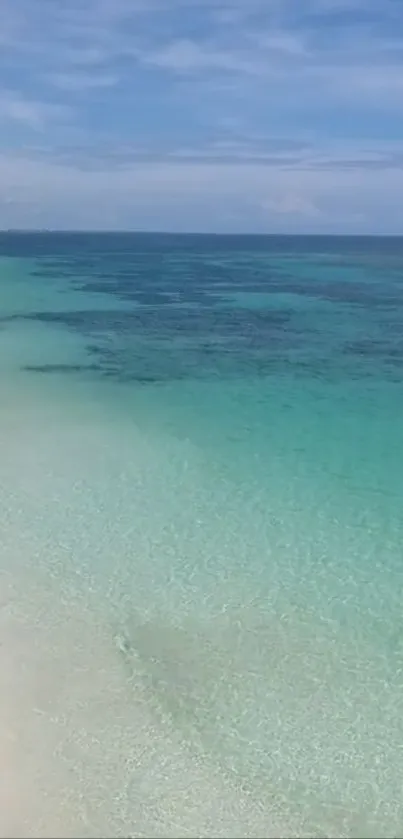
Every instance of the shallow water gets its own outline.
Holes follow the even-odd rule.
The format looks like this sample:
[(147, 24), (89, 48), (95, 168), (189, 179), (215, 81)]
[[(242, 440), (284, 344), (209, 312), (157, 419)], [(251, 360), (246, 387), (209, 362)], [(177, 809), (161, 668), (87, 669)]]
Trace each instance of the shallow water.
[(2, 697), (2, 759), (11, 779), (1, 793), (0, 835), (131, 836), (203, 835), (395, 836), (402, 835), (403, 733), (402, 505), (403, 495), (402, 398), (403, 240), (364, 239), (183, 237), (9, 234), (0, 236), (0, 421), (2, 537), (1, 543)]

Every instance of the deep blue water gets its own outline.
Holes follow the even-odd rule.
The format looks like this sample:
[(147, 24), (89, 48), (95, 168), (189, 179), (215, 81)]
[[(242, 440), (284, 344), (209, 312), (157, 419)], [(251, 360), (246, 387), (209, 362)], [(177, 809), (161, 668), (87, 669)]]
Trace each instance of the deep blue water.
[[(0, 238), (0, 254), (37, 261), (31, 279), (65, 284), (84, 292), (110, 294), (113, 308), (30, 311), (25, 317), (72, 328), (86, 337), (92, 368), (109, 377), (146, 383), (212, 376), (267, 376), (278, 373), (283, 375), (358, 378), (381, 375), (392, 381), (399, 381), (403, 344), (401, 332), (403, 239), (391, 238), (171, 236), (116, 234), (3, 234)], [(116, 310), (116, 298), (127, 305)]]

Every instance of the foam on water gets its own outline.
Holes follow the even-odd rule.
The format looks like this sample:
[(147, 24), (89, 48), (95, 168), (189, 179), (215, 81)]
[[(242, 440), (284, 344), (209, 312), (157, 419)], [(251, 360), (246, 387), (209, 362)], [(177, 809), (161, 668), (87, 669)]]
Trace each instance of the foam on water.
[[(116, 328), (115, 313), (108, 315), (114, 355), (126, 376), (102, 378), (94, 367), (94, 322), (110, 299), (96, 288), (79, 292), (79, 269), (73, 284), (67, 278), (62, 308), (68, 318), (57, 327), (55, 311), (61, 319), (59, 279), (48, 291), (37, 276), (40, 318), (21, 320), (11, 297), (0, 338), (11, 360), (3, 365), (0, 419), (2, 539), (1, 544), (1, 750), (8, 781), (2, 788), (0, 835), (131, 836), (200, 835), (397, 836), (402, 827), (403, 660), (401, 602), (401, 392), (393, 376), (357, 376), (335, 375), (331, 360), (327, 379), (274, 372), (269, 378), (237, 375), (167, 380), (165, 375), (146, 387), (127, 381), (127, 371), (146, 363), (141, 353), (133, 362), (133, 335)], [(27, 372), (27, 368), (53, 370), (49, 376)], [(84, 332), (81, 312), (90, 313)], [(361, 313), (353, 321), (361, 331)]]

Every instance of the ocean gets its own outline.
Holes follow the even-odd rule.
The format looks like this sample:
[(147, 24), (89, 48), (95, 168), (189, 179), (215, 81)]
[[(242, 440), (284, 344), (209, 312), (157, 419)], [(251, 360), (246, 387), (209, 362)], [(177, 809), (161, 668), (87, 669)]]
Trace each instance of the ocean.
[(403, 238), (37, 233), (0, 233), (0, 618), (1, 622), (0, 669), (0, 836), (65, 837), (403, 836)]

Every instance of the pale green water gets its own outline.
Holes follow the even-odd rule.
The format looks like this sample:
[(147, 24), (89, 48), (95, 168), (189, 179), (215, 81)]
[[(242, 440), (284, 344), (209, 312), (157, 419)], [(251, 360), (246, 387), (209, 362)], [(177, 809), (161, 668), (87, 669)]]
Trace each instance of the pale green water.
[[(403, 732), (402, 508), (401, 353), (403, 244), (398, 241), (165, 239), (46, 237), (2, 238), (0, 359), (3, 538), (4, 622), (11, 639), (22, 634), (21, 657), (28, 681), (14, 723), (17, 747), (24, 753), (23, 719), (30, 738), (35, 780), (25, 813), (9, 811), (3, 834), (30, 824), (31, 835), (41, 835), (40, 818), (45, 819), (49, 836), (61, 823), (64, 835), (193, 835), (402, 836)], [(39, 716), (32, 716), (39, 672), (45, 673)]]

